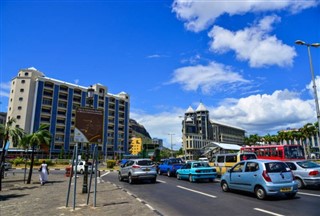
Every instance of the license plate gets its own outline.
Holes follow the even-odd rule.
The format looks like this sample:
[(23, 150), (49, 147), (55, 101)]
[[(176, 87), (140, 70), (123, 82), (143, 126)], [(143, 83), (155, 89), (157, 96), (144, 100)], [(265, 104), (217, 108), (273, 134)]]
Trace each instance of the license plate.
[(148, 168), (146, 168), (145, 171), (150, 171), (150, 169)]
[(288, 192), (292, 191), (292, 188), (290, 187), (288, 188), (282, 188), (281, 187), (280, 192)]

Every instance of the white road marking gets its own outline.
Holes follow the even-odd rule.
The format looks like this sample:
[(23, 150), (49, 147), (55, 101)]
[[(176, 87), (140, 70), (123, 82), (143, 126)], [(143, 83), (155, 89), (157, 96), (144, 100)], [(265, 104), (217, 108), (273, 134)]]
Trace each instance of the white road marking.
[(216, 196), (205, 193), (198, 191), (187, 188), (177, 185), (177, 187), (182, 189), (190, 191), (196, 193), (200, 194), (213, 198), (218, 198)]
[(107, 172), (101, 175), (101, 177), (102, 177), (109, 174), (110, 172), (108, 170)]
[(310, 196), (320, 197), (320, 195), (309, 193), (298, 192), (298, 194), (300, 194)]
[(166, 181), (158, 180), (157, 178), (157, 182), (166, 183)]
[(283, 216), (285, 215), (278, 214), (273, 212), (258, 208), (254, 208), (254, 210), (262, 212), (273, 215), (278, 216)]

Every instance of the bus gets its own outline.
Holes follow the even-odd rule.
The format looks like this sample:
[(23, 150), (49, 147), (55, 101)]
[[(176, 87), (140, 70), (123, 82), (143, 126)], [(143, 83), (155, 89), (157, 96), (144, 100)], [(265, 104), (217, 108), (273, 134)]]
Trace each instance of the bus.
[(302, 146), (300, 145), (264, 145), (260, 146), (249, 146), (241, 147), (240, 150), (242, 152), (254, 152), (257, 156), (258, 159), (262, 159), (281, 160), (281, 161), (290, 160), (305, 159), (305, 154)]

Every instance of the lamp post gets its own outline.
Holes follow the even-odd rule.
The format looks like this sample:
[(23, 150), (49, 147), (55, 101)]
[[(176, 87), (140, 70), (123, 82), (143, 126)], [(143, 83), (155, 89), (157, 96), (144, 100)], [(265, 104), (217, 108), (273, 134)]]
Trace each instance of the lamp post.
[(315, 99), (316, 111), (318, 123), (318, 137), (317, 135), (318, 148), (320, 149), (319, 137), (320, 133), (320, 116), (319, 105), (317, 92), (315, 79), (314, 74), (313, 66), (312, 63), (312, 59), (311, 54), (310, 47), (314, 47), (316, 48), (320, 46), (320, 43), (314, 43), (310, 44), (300, 40), (296, 40), (295, 43), (298, 45), (302, 45), (307, 46), (308, 50), (308, 53), (310, 68), (312, 78), (314, 94)]
[(176, 134), (171, 133), (167, 134), (170, 135), (171, 139), (171, 157), (173, 157), (173, 147), (172, 140), (172, 136)]
[[(82, 193), (87, 193), (88, 183), (88, 170), (89, 152), (89, 144), (87, 141), (86, 146), (86, 156), (85, 160), (84, 171), (83, 184)], [(92, 108), (93, 103), (94, 89), (90, 86), (87, 91), (87, 101), (89, 105), (90, 108)]]

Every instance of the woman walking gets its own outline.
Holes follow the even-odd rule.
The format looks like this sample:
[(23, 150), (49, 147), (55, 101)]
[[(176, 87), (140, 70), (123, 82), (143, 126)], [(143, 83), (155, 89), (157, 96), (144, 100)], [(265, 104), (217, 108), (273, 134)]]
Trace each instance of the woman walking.
[(46, 165), (45, 161), (43, 161), (39, 169), (40, 174), (39, 176), (41, 185), (44, 185), (48, 180), (49, 170), (47, 164)]

